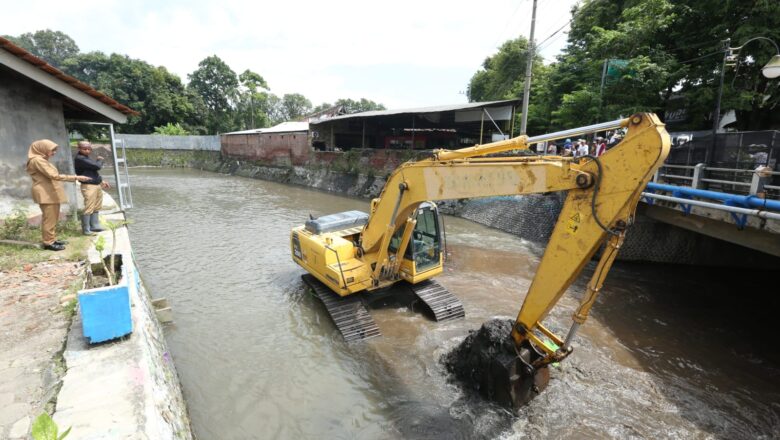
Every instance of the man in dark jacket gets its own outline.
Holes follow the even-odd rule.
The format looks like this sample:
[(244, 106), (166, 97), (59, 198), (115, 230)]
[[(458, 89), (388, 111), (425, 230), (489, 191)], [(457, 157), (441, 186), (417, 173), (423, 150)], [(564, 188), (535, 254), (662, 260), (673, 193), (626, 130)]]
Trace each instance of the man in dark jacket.
[(84, 200), (84, 210), (81, 218), (82, 228), (82, 232), (86, 235), (92, 235), (93, 232), (100, 232), (104, 230), (100, 225), (99, 212), (102, 206), (103, 193), (102, 189), (109, 189), (110, 185), (104, 181), (98, 172), (103, 167), (103, 157), (99, 156), (94, 160), (89, 157), (93, 147), (89, 141), (85, 140), (78, 142), (78, 152), (74, 159), (74, 166), (77, 175), (87, 176), (91, 179), (81, 183), (81, 190)]

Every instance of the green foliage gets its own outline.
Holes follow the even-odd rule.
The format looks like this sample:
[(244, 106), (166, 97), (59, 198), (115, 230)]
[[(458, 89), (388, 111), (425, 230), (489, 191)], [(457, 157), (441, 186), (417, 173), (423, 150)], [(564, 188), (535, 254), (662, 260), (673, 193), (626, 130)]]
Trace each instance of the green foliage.
[(24, 33), (17, 37), (7, 36), (3, 36), (37, 56), (42, 58), (54, 66), (61, 67), (65, 60), (78, 54), (79, 48), (73, 39), (61, 31), (54, 31), (48, 29), (37, 31), (33, 33)]
[(237, 100), (239, 81), (234, 71), (222, 60), (218, 56), (214, 55), (204, 59), (198, 64), (198, 68), (193, 73), (188, 75), (189, 81), (187, 88), (202, 99), (208, 112), (206, 119), (206, 126), (209, 133), (227, 132), (235, 128), (232, 111)]
[(294, 93), (292, 94), (286, 94), (281, 98), (279, 116), (283, 119), (278, 122), (297, 120), (310, 113), (312, 108), (312, 103), (301, 94)]
[(155, 67), (143, 61), (116, 54), (106, 55), (100, 52), (91, 52), (66, 59), (63, 67), (68, 73), (89, 84), (120, 102), (141, 113), (140, 116), (130, 116), (127, 123), (118, 127), (123, 131), (131, 133), (150, 133), (157, 127), (172, 123), (181, 123), (188, 131), (202, 132), (202, 115), (204, 106), (200, 97), (186, 90), (179, 77), (169, 72), (163, 67)]
[(180, 123), (173, 124), (169, 122), (164, 126), (159, 126), (154, 128), (154, 134), (170, 136), (188, 135), (190, 134), (187, 130), (182, 127)]
[[(526, 38), (520, 37), (506, 42), (499, 49), (498, 53), (487, 58), (483, 63), (483, 68), (473, 75), (468, 87), (468, 96), (470, 101), (486, 101), (516, 98), (523, 95), (524, 79), (528, 57), (528, 42)], [(543, 75), (544, 68), (541, 56), (537, 55), (534, 58), (534, 68), (533, 73), (536, 77)]]
[[(663, 115), (672, 99), (683, 100), (691, 118), (683, 128), (698, 129), (712, 127), (711, 114), (714, 106), (723, 54), (720, 41), (731, 37), (731, 47), (741, 46), (751, 37), (764, 36), (780, 43), (780, 2), (726, 2), (711, 0), (628, 0), (613, 2), (597, 0), (585, 0), (574, 8), (567, 46), (554, 63), (538, 71), (539, 59), (535, 60), (529, 114), (529, 133), (533, 134), (608, 120), (640, 111), (652, 111)], [(727, 68), (722, 103), (723, 109), (736, 109), (738, 118), (737, 129), (765, 129), (780, 126), (780, 81), (766, 79), (760, 73), (761, 68), (775, 52), (772, 45), (763, 41), (755, 41), (745, 46), (739, 53), (739, 68)], [(474, 74), (469, 85), (469, 99), (475, 101), (520, 97), (525, 69), (526, 40), (520, 38), (505, 42), (497, 53), (488, 57), (480, 70)], [(601, 94), (601, 78), (604, 60), (626, 60), (626, 66), (607, 80)]]
[(26, 240), (28, 233), (31, 229), (28, 223), (27, 212), (23, 207), (17, 206), (13, 210), (12, 214), (5, 218), (0, 226), (0, 239), (19, 240)]
[(270, 89), (262, 76), (249, 70), (245, 70), (239, 77), (240, 85), (236, 110), (237, 126), (242, 129), (259, 128), (267, 127), (270, 123), (268, 103), (269, 94), (261, 89)]
[(360, 100), (345, 99), (343, 98), (338, 100), (332, 105), (325, 103), (311, 110), (314, 113), (320, 111), (325, 110), (334, 106), (341, 106), (344, 113), (349, 114), (378, 110), (385, 110), (386, 108), (383, 104), (375, 102), (362, 97)]
[(36, 418), (33, 423), (31, 433), (34, 440), (62, 440), (70, 433), (71, 429), (70, 427), (60, 435), (58, 432), (58, 427), (48, 414), (44, 412)]

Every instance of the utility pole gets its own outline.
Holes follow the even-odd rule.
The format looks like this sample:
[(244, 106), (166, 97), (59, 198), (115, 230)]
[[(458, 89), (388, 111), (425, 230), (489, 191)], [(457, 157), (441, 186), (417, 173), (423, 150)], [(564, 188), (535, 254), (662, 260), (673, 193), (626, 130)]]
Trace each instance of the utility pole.
[(719, 127), (721, 102), (723, 89), (725, 70), (727, 58), (730, 54), (730, 38), (722, 41), (724, 54), (720, 70), (719, 84), (715, 108), (713, 115), (713, 123), (711, 144), (709, 144), (705, 154), (705, 163), (710, 166), (714, 161), (717, 139), (717, 131)]
[(528, 108), (529, 102), (530, 88), (532, 73), (533, 59), (535, 55), (535, 45), (534, 38), (535, 24), (537, 4), (537, 0), (533, 0), (532, 18), (530, 34), (527, 65), (524, 88), (523, 99), (522, 117), (521, 122), (520, 134), (526, 134)]

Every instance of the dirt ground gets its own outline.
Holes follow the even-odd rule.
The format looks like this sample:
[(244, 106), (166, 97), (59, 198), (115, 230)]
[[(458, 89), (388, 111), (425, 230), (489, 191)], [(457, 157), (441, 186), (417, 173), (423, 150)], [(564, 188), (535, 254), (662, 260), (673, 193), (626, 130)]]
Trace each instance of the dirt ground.
[(61, 356), (75, 305), (75, 292), (82, 277), (83, 267), (80, 263), (68, 261), (55, 255), (50, 260), (35, 264), (26, 264), (20, 268), (7, 271), (0, 271), (0, 439), (28, 438), (32, 421), (42, 412), (57, 394), (60, 380), (65, 368)]

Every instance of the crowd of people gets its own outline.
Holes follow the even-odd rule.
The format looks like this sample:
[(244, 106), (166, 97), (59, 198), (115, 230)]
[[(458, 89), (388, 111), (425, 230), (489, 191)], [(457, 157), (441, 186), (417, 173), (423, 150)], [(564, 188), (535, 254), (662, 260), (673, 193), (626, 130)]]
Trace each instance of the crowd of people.
[(536, 151), (538, 154), (557, 155), (565, 157), (601, 156), (608, 150), (616, 145), (623, 139), (624, 133), (617, 131), (607, 132), (605, 136), (596, 136), (590, 143), (585, 139), (578, 139), (574, 141), (567, 139), (559, 146), (555, 141), (536, 143)]

